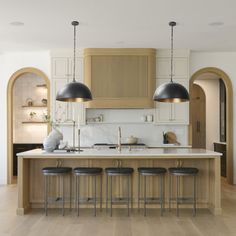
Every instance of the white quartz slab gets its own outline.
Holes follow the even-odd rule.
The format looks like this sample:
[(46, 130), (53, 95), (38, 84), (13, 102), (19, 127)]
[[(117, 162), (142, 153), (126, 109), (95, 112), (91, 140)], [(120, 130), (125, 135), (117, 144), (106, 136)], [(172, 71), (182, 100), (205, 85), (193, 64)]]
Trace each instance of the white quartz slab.
[(17, 156), (26, 158), (29, 157), (76, 157), (80, 158), (85, 157), (107, 157), (111, 158), (116, 157), (155, 157), (159, 158), (164, 157), (198, 157), (200, 158), (219, 157), (223, 154), (203, 149), (181, 148), (153, 148), (151, 149), (132, 149), (130, 152), (128, 149), (124, 149), (120, 152), (115, 149), (84, 149), (83, 152), (77, 153), (79, 152), (71, 152), (69, 153), (65, 151), (55, 151), (51, 153), (47, 153), (46, 151), (40, 149), (36, 149), (24, 152), (18, 153)]

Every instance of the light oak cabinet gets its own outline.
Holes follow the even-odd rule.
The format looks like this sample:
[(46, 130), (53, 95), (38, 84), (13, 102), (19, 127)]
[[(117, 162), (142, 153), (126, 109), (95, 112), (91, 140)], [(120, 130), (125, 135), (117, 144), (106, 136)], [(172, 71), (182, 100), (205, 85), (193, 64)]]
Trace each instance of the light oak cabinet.
[[(156, 102), (155, 116), (154, 120), (155, 124), (160, 125), (165, 125), (178, 124), (189, 125), (189, 102), (179, 103), (164, 103)], [(189, 50), (174, 50), (173, 67), (173, 78), (174, 82), (177, 82), (185, 86), (188, 91), (189, 89)], [(164, 83), (170, 82), (170, 51), (161, 49), (162, 50), (157, 50), (156, 67), (156, 87), (158, 87)]]
[(155, 49), (84, 49), (85, 61), (85, 82), (90, 88), (94, 99), (88, 103), (88, 108), (151, 108), (155, 106), (152, 98), (155, 88)]
[[(53, 84), (51, 93), (52, 95), (52, 120), (62, 125), (72, 125), (72, 121), (75, 120), (76, 122), (79, 121), (81, 125), (85, 124), (85, 109), (84, 104), (78, 103), (64, 102), (56, 101), (56, 96), (58, 91), (62, 88), (68, 83), (72, 81), (73, 69), (73, 58), (72, 53), (63, 51), (64, 52), (54, 52), (51, 57), (51, 61), (52, 69), (51, 67), (52, 79), (52, 84)], [(83, 55), (76, 56), (76, 68), (75, 75), (77, 81), (83, 82), (83, 70), (84, 60)]]

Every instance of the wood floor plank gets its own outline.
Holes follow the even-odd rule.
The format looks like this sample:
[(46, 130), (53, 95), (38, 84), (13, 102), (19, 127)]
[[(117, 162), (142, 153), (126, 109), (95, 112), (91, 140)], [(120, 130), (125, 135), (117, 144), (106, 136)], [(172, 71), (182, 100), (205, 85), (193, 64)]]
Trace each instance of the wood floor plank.
[(167, 209), (162, 218), (159, 209), (148, 209), (146, 218), (141, 210), (138, 214), (137, 209), (134, 209), (130, 217), (127, 217), (127, 211), (123, 209), (114, 209), (112, 218), (107, 214), (105, 210), (97, 212), (97, 217), (93, 217), (93, 209), (81, 209), (80, 216), (77, 218), (75, 211), (71, 212), (67, 209), (65, 216), (61, 216), (61, 212), (57, 209), (50, 209), (48, 217), (45, 216), (42, 209), (34, 209), (30, 214), (23, 216), (16, 216), (17, 198), (17, 190), (16, 186), (0, 186), (0, 236), (80, 236), (154, 236), (158, 235), (163, 236), (236, 236), (236, 186), (231, 186), (222, 180), (222, 200), (223, 214), (220, 216), (213, 216), (207, 209), (198, 209), (196, 217), (192, 217), (192, 213), (191, 209), (180, 209), (180, 217), (177, 217), (174, 208), (170, 213)]

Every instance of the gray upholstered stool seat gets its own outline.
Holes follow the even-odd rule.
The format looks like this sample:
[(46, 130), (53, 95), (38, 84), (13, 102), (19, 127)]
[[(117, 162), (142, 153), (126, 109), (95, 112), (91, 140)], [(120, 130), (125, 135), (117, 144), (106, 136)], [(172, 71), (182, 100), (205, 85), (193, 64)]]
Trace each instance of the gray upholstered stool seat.
[[(160, 204), (161, 206), (161, 215), (163, 215), (164, 207), (164, 192), (165, 178), (164, 178), (167, 171), (166, 168), (160, 167), (139, 167), (138, 170), (139, 175), (138, 176), (138, 209), (140, 209), (140, 204), (141, 200), (143, 202), (144, 212), (144, 216), (146, 216), (146, 205), (149, 204)], [(147, 176), (156, 176), (158, 177), (160, 181), (159, 182), (159, 195), (158, 197), (154, 196), (150, 197), (147, 197), (147, 187), (146, 189), (147, 183)], [(143, 179), (143, 197), (140, 196), (141, 188), (141, 183), (140, 179), (142, 175)]]
[[(174, 201), (176, 202), (177, 208), (176, 207), (177, 216), (179, 216), (179, 205), (182, 204), (193, 204), (193, 216), (197, 215), (196, 214), (196, 176), (198, 175), (199, 169), (194, 167), (172, 167), (168, 169), (170, 175), (169, 176), (169, 209), (171, 209), (171, 202)], [(192, 197), (180, 196), (180, 189), (182, 189), (180, 179), (181, 177), (184, 178), (188, 177), (193, 178), (193, 195)], [(172, 176), (175, 176), (176, 178), (176, 197), (173, 198), (172, 195)]]
[(141, 174), (154, 174), (156, 175), (161, 174), (165, 174), (167, 172), (166, 168), (158, 167), (140, 167), (139, 169), (138, 167), (138, 172)]
[[(105, 168), (106, 176), (106, 209), (108, 209), (108, 202), (110, 202), (110, 216), (112, 216), (112, 208), (113, 204), (120, 204), (124, 205), (125, 204), (127, 205), (128, 215), (129, 217), (130, 207), (130, 202), (132, 208), (132, 175), (134, 171), (134, 169), (129, 167), (107, 167), (109, 168)], [(121, 177), (123, 176), (127, 178), (127, 186), (125, 192), (126, 192), (126, 196), (113, 197), (113, 179), (117, 177)], [(108, 198), (109, 191), (110, 189), (110, 198)], [(121, 180), (120, 178), (119, 183), (123, 184), (122, 183)], [(109, 182), (110, 184), (110, 188), (108, 188)]]
[(77, 174), (77, 173), (80, 174), (98, 174), (102, 173), (103, 169), (98, 167), (76, 167), (78, 168), (74, 168), (74, 173)]
[(68, 167), (46, 167), (42, 169), (43, 174), (63, 174), (70, 173), (72, 170), (72, 168)]
[(171, 174), (179, 174), (194, 175), (198, 173), (200, 171), (196, 168), (192, 167), (172, 167), (168, 169)]
[[(100, 177), (100, 210), (102, 210), (102, 175), (103, 169), (99, 167), (76, 167), (75, 169), (74, 167), (75, 183), (75, 202), (77, 210), (77, 215), (79, 215), (79, 208), (80, 204), (93, 204), (94, 206), (94, 216), (96, 216), (97, 202), (97, 177)], [(93, 197), (89, 196), (84, 197), (80, 197), (80, 180), (81, 176), (82, 178), (84, 177), (93, 178), (93, 186), (92, 184), (93, 192)]]
[[(71, 208), (71, 189), (72, 189), (71, 185), (72, 177), (71, 179), (72, 168), (70, 167), (45, 167), (42, 169), (42, 173), (44, 176), (44, 205), (46, 217), (48, 214), (48, 204), (50, 200), (49, 200), (50, 184), (50, 178), (54, 178), (55, 177), (59, 178), (59, 196), (53, 198), (56, 198), (52, 201), (61, 202), (62, 206), (62, 215), (64, 216), (65, 195), (64, 187), (65, 183), (65, 177), (68, 176), (69, 176), (70, 180), (70, 191), (69, 195), (70, 201), (70, 210)], [(55, 184), (52, 185), (55, 186)]]
[(115, 168), (110, 167), (112, 168), (105, 168), (105, 172), (108, 174), (131, 174), (135, 171), (134, 170), (133, 168), (125, 167), (116, 167), (118, 168), (114, 167)]

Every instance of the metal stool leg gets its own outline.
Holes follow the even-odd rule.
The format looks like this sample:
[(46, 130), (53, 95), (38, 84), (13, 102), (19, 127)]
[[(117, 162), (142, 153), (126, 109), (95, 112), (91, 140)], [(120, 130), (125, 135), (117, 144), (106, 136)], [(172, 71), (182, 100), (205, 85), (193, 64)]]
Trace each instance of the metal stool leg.
[(172, 191), (172, 176), (173, 175), (169, 174), (169, 211), (171, 211), (171, 205)]
[(134, 176), (130, 175), (130, 194), (131, 200), (130, 198), (131, 206), (131, 213), (133, 209), (133, 177)]
[(64, 217), (64, 210), (65, 198), (64, 193), (65, 195), (64, 190), (64, 176), (65, 175), (61, 176), (62, 180), (62, 214)]
[(193, 196), (194, 194), (193, 201), (193, 216), (196, 216), (196, 175), (193, 176), (194, 186), (194, 191)]
[(138, 173), (138, 213), (140, 210), (140, 186), (141, 188), (140, 184), (141, 186), (140, 179), (140, 173)]
[(146, 216), (146, 176), (144, 176), (144, 216)]
[(94, 216), (96, 216), (96, 178), (97, 178), (95, 174), (94, 179)]
[(100, 176), (100, 211), (102, 211), (102, 173)]
[(113, 201), (112, 196), (112, 176), (110, 176), (110, 215), (112, 218), (112, 199)]
[(106, 174), (106, 213), (108, 210), (108, 174)]
[(163, 175), (160, 175), (160, 193), (161, 207), (161, 216), (163, 216)]
[(129, 217), (129, 208), (130, 194), (130, 177), (128, 174), (128, 179), (127, 184), (128, 184), (127, 189), (128, 193), (127, 191), (127, 203), (128, 215)]
[(163, 212), (165, 212), (165, 174), (161, 177), (163, 177)]
[(77, 176), (77, 216), (79, 216), (79, 209), (80, 195), (80, 178), (81, 177)]
[(70, 176), (70, 194), (69, 192), (70, 196), (69, 195), (70, 198), (70, 212), (72, 209), (72, 175), (70, 174), (69, 178)]
[(44, 179), (44, 201), (45, 213), (46, 217), (48, 215), (48, 211), (47, 206), (48, 208), (47, 204), (48, 206), (48, 185), (47, 180), (48, 182), (47, 177), (45, 174)]
[(177, 215), (179, 218), (179, 178), (181, 177), (177, 176), (177, 195), (176, 199), (177, 203)]
[(78, 188), (77, 183), (77, 175), (75, 175), (75, 188), (74, 186), (75, 190), (75, 198), (74, 203), (74, 207), (77, 211), (77, 198), (78, 200), (77, 191), (77, 186)]

